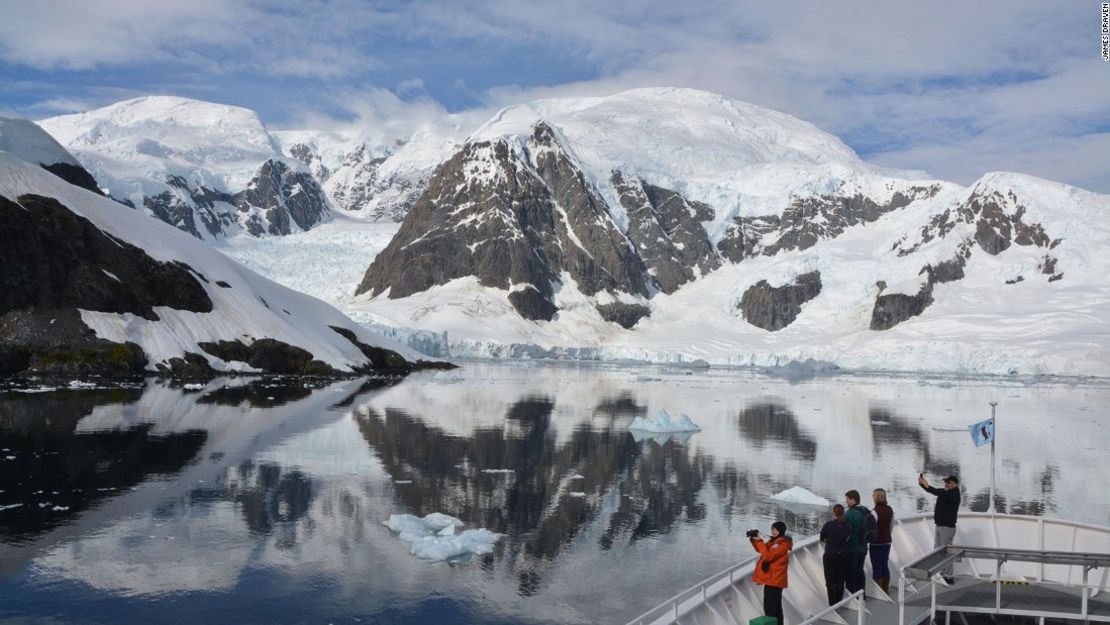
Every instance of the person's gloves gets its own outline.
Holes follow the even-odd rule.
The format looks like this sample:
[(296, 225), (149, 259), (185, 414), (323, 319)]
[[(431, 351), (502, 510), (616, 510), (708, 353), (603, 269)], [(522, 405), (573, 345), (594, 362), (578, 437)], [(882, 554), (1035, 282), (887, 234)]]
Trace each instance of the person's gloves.
[(770, 567), (770, 563), (767, 561), (763, 561), (761, 564), (761, 569), (764, 573), (769, 572)]

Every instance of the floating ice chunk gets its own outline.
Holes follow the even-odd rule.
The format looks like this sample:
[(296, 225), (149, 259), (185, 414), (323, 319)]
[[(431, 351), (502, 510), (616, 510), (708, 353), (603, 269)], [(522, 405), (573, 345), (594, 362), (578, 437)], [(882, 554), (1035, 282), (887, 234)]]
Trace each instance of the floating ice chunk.
[(587, 493), (579, 491), (568, 492), (568, 496), (573, 497), (579, 498), (583, 498), (587, 496)]
[(78, 380), (71, 380), (68, 384), (68, 389), (86, 389), (95, 388), (97, 385), (93, 382), (85, 382)]
[(14, 389), (13, 388), (14, 392), (25, 393), (41, 393), (50, 392), (58, 390), (58, 387), (42, 385), (39, 386), (34, 388)]
[(205, 384), (193, 383), (189, 383), (182, 386), (184, 390), (201, 390), (205, 388)]
[(670, 414), (665, 410), (661, 410), (654, 418), (636, 417), (628, 429), (635, 430), (645, 432), (672, 433), (675, 432), (694, 432), (701, 431), (701, 428), (693, 423), (687, 415), (683, 414), (676, 421), (672, 421)]
[(662, 445), (672, 440), (680, 444), (686, 444), (696, 432), (682, 432), (660, 433), (631, 429), (630, 433), (636, 443), (640, 443), (644, 441), (651, 441), (659, 445)]
[(580, 474), (576, 474), (572, 476), (568, 479), (575, 480), (581, 480), (586, 478)]
[(770, 498), (784, 503), (799, 504), (826, 507), (832, 506), (829, 501), (800, 486), (795, 486), (774, 495)]
[(515, 469), (482, 469), (481, 472), (491, 474), (508, 474), (515, 473)]
[(421, 518), (408, 514), (392, 515), (383, 524), (393, 531), (398, 533), (398, 538), (410, 545), (410, 554), (426, 560), (437, 561), (453, 560), (467, 557), (471, 555), (490, 553), (494, 545), (503, 535), (484, 529), (473, 529), (456, 532), (464, 524), (459, 519), (440, 513), (433, 513)]
[(17, 504), (4, 505), (0, 505), (0, 511), (2, 511), (10, 509), (22, 507), (24, 505), (21, 503), (15, 503)]
[(460, 373), (453, 371), (440, 371), (431, 376), (436, 383), (441, 383), (450, 384), (462, 382), (464, 381), (464, 376)]

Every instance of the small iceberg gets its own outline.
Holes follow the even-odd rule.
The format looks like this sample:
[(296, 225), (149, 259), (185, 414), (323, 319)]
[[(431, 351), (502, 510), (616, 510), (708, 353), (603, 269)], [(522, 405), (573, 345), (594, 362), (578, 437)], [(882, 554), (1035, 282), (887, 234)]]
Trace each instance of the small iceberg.
[(682, 445), (686, 445), (696, 432), (684, 432), (660, 433), (629, 429), (635, 443), (640, 443), (646, 441), (650, 441), (662, 446), (670, 440)]
[(629, 430), (642, 432), (663, 433), (688, 432), (698, 432), (702, 429), (692, 422), (686, 414), (681, 414), (676, 421), (672, 421), (670, 414), (666, 410), (662, 410), (654, 417), (649, 419), (644, 417), (637, 416), (629, 426)]
[(771, 496), (771, 499), (780, 502), (790, 504), (798, 504), (825, 507), (829, 507), (832, 505), (830, 501), (800, 486), (796, 486)]
[(457, 530), (465, 525), (459, 519), (440, 513), (432, 513), (422, 518), (407, 514), (391, 515), (383, 524), (392, 531), (397, 533), (400, 540), (409, 544), (410, 554), (426, 560), (435, 561), (452, 561), (467, 560), (471, 555), (491, 553), (494, 545), (503, 535), (484, 529)]

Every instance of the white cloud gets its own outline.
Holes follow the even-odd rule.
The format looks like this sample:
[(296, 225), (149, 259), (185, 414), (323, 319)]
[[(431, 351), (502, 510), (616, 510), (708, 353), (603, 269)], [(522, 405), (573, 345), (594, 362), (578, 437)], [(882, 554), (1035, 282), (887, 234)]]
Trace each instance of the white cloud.
[[(423, 93), (441, 93), (451, 80), (456, 94), (479, 97), (488, 108), (538, 97), (608, 93), (639, 86), (681, 86), (705, 89), (797, 115), (843, 138), (869, 158), (967, 182), (992, 169), (1012, 168), (1108, 192), (1110, 184), (1088, 164), (1089, 153), (1102, 145), (1098, 125), (1110, 117), (1110, 66), (1098, 58), (1098, 3), (1016, 2), (1007, 1), (903, 3), (851, 0), (832, 3), (643, 0), (599, 3), (589, 0), (547, 0), (538, 4), (511, 0), (431, 0), (393, 5), (361, 2), (200, 0), (184, 3), (137, 0), (39, 0), (34, 3), (0, 0), (0, 60), (33, 67), (78, 69), (163, 62), (194, 66), (200, 80), (231, 80), (233, 75), (330, 81), (347, 87), (330, 90), (323, 108), (346, 110), (347, 120), (320, 118), (322, 123), (371, 123), (383, 128), (406, 126), (442, 110)], [(528, 87), (516, 85), (477, 64), (448, 77), (434, 70), (474, 51), (479, 59), (501, 55), (538, 59)], [(394, 90), (408, 101), (353, 83), (400, 63), (416, 78), (399, 82)], [(590, 79), (550, 85), (562, 62), (580, 69)], [(303, 102), (319, 95), (299, 91), (295, 79), (289, 89)], [(498, 85), (477, 95), (468, 85)], [(71, 96), (52, 93), (42, 100)]]

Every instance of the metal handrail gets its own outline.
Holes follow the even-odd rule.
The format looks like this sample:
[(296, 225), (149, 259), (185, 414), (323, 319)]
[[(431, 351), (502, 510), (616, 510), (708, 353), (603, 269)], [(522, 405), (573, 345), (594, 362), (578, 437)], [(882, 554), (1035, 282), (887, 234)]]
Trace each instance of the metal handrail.
[[(954, 544), (941, 547), (903, 566), (907, 576), (913, 579), (927, 580), (948, 567), (951, 563), (965, 558), (995, 560), (999, 562), (1016, 561), (1069, 566), (1082, 566), (1088, 569), (1104, 567), (1110, 567), (1110, 554), (1099, 553), (990, 548)], [(916, 565), (935, 559), (940, 553), (946, 553), (947, 557), (930, 562), (928, 567), (922, 568)]]
[[(938, 605), (935, 576), (941, 573), (954, 562), (965, 559), (994, 560), (997, 566), (992, 581), (1002, 581), (1001, 568), (1005, 562), (1013, 561), (1066, 566), (1080, 566), (1083, 570), (1080, 603), (1080, 609), (1077, 614), (1042, 611), (1035, 613), (1043, 616), (1066, 617), (1076, 616), (1083, 620), (1088, 620), (1090, 590), (1087, 577), (1092, 569), (1110, 567), (1110, 554), (1106, 553), (1011, 549), (953, 545), (945, 545), (900, 567), (899, 609), (899, 624), (905, 625), (905, 595), (906, 579), (929, 580), (931, 596), (930, 614), (933, 619), (938, 608), (954, 609), (962, 606), (948, 605)], [(1002, 584), (997, 584), (995, 590), (995, 603), (992, 613), (1026, 615), (1028, 611), (1003, 609), (1001, 603)]]
[(839, 608), (847, 606), (847, 604), (854, 600), (858, 600), (858, 606), (857, 625), (863, 625), (864, 621), (865, 607), (865, 592), (861, 589), (844, 598), (838, 602), (811, 616), (802, 622), (801, 625), (809, 625), (831, 613), (837, 611)]
[[(733, 576), (735, 572), (749, 565), (752, 565), (761, 557), (757, 554), (709, 577), (677, 594), (669, 601), (647, 611), (628, 624), (643, 625), (652, 623), (664, 614), (670, 611), (673, 621), (679, 618), (679, 606), (690, 598), (700, 593), (703, 601), (709, 598), (708, 589), (728, 578), (728, 583), (719, 590), (729, 587), (735, 581)], [(713, 597), (721, 591), (717, 591), (712, 594)]]
[[(629, 621), (629, 625), (648, 625), (657, 621), (669, 614), (671, 618), (664, 623), (675, 623), (681, 615), (695, 608), (689, 606), (680, 614), (679, 609), (697, 595), (701, 593), (703, 602), (717, 595), (726, 588), (747, 577), (747, 573), (739, 573), (743, 568), (752, 565), (759, 557), (754, 555), (678, 593), (668, 600), (648, 610), (636, 618)], [(1105, 531), (1106, 527), (1090, 523), (1059, 519), (1014, 514), (999, 516), (989, 512), (973, 512), (960, 510), (961, 519), (979, 519), (1008, 518), (1036, 522), (1039, 526), (1047, 521), (1066, 525), (1076, 529), (1089, 529)], [(934, 515), (930, 512), (903, 515), (895, 519), (895, 526), (903, 527), (911, 523), (931, 520)], [(810, 536), (794, 543), (793, 553), (819, 544), (818, 536)], [(900, 600), (904, 600), (904, 592), (900, 589), (899, 594)], [(729, 584), (720, 585), (727, 576)]]

